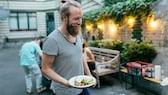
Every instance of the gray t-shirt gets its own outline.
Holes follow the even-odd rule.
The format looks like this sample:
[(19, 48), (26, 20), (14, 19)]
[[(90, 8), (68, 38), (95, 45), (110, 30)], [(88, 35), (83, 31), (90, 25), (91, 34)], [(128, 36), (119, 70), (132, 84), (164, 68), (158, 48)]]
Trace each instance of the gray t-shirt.
[[(55, 58), (54, 62), (52, 66), (52, 69), (57, 73), (63, 77), (68, 80), (73, 77), (79, 75), (84, 75), (84, 72), (82, 60), (82, 40), (79, 35), (77, 38), (75, 46), (74, 44), (70, 42), (66, 39), (64, 37), (60, 32), (61, 31), (56, 30), (50, 34), (46, 39), (44, 42), (43, 48), (43, 52), (44, 54), (53, 55), (55, 56)], [(60, 84), (53, 81), (52, 81), (51, 85), (51, 89), (57, 94), (55, 95), (79, 95), (77, 94), (81, 93), (82, 89), (70, 88)]]

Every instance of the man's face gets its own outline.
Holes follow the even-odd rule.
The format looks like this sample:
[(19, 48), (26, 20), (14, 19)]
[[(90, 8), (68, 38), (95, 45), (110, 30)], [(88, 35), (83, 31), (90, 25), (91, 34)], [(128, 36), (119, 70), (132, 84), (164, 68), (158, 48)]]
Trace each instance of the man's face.
[(82, 18), (82, 10), (76, 7), (72, 7), (74, 6), (70, 7), (70, 11), (69, 9), (70, 13), (71, 14), (67, 17), (67, 21), (66, 26), (67, 30), (69, 33), (71, 35), (75, 37), (78, 35), (81, 30)]

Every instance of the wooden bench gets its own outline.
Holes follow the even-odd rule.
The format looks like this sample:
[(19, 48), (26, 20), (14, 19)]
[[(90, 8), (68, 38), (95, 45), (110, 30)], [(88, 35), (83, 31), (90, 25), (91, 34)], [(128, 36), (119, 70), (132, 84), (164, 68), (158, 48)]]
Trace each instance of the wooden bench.
[(120, 52), (118, 50), (114, 50), (99, 48), (93, 47), (89, 47), (94, 55), (96, 62), (95, 61), (96, 65), (96, 69), (93, 71), (92, 71), (96, 76), (98, 87), (100, 87), (100, 83), (99, 76), (102, 76), (114, 73), (119, 72), (120, 62)]

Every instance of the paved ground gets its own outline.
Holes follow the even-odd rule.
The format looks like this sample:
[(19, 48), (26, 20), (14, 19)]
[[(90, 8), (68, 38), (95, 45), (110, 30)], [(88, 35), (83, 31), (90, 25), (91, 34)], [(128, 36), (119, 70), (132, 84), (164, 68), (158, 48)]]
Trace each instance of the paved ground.
[[(25, 92), (25, 87), (24, 74), (23, 70), (19, 64), (19, 59), (18, 54), (20, 47), (20, 45), (16, 44), (11, 44), (2, 49), (0, 49), (0, 95), (27, 95)], [(121, 82), (114, 78), (110, 77), (111, 78), (101, 78), (101, 88), (92, 88), (90, 89), (91, 95), (146, 95), (142, 93), (141, 93), (135, 89), (125, 90), (125, 86), (123, 82)], [(41, 95), (50, 95), (50, 90), (47, 91), (40, 94)], [(34, 89), (34, 93), (30, 95), (38, 95), (35, 91), (35, 87)]]

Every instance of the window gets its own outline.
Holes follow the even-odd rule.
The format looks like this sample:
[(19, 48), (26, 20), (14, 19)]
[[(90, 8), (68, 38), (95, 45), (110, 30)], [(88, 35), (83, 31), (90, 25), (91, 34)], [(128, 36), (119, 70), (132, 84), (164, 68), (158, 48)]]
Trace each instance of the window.
[(37, 30), (37, 20), (36, 13), (23, 13), (19, 12), (17, 13), (11, 13), (10, 16), (9, 20), (10, 24), (10, 31), (32, 31)]

